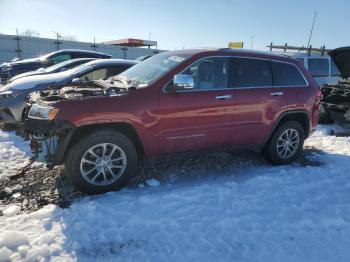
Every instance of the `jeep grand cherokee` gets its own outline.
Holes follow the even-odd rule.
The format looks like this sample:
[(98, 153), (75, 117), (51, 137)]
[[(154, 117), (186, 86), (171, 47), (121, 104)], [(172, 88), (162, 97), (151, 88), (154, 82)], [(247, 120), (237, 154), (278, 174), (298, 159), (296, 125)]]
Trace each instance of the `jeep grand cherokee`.
[(144, 157), (151, 157), (185, 152), (228, 147), (237, 148), (245, 147), (260, 150), (266, 159), (275, 164), (288, 164), (297, 158), (302, 150), (304, 141), (316, 127), (319, 117), (319, 107), (321, 93), (314, 80), (299, 61), (285, 56), (253, 51), (222, 49), (213, 50), (186, 50), (166, 52), (154, 56), (134, 66), (116, 77), (108, 84), (96, 83), (91, 86), (72, 86), (53, 93), (43, 92), (32, 102), (25, 125), (26, 132), (30, 135), (32, 147), (38, 160), (46, 162), (50, 166), (64, 163), (73, 182), (80, 190), (90, 193), (99, 193), (122, 187), (135, 174), (138, 161)]

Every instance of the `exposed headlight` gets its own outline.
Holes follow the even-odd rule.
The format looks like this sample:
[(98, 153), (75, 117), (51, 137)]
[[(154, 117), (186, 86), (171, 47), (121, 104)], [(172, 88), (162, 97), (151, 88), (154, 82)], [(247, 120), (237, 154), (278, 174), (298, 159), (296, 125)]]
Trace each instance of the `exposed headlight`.
[(7, 72), (11, 70), (12, 70), (13, 67), (11, 66), (6, 66), (6, 65), (2, 67), (1, 70), (3, 72)]
[(57, 114), (59, 110), (59, 109), (54, 107), (41, 105), (37, 104), (35, 104), (31, 106), (28, 116), (28, 118), (34, 119), (45, 120), (52, 120)]
[(19, 91), (7, 90), (9, 91), (4, 91), (0, 92), (0, 99), (9, 98), (13, 98), (17, 97), (22, 94), (24, 93)]

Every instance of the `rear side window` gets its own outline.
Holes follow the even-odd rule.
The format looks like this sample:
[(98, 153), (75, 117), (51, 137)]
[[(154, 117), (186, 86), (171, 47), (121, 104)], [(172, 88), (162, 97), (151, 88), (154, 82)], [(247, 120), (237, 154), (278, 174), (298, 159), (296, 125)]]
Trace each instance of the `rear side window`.
[(331, 60), (331, 75), (334, 76), (340, 76), (340, 73), (337, 67), (332, 59)]
[(317, 77), (328, 76), (329, 74), (329, 60), (324, 58), (309, 58), (308, 61), (308, 70), (313, 77)]
[(294, 65), (285, 63), (277, 62), (271, 62), (271, 65), (273, 73), (273, 85), (276, 86), (304, 86), (307, 84), (306, 83), (300, 71)]
[(263, 87), (272, 86), (272, 75), (271, 68), (268, 61), (264, 60), (245, 58), (232, 58), (230, 66), (230, 75), (229, 79), (230, 87), (258, 87), (256, 88)]

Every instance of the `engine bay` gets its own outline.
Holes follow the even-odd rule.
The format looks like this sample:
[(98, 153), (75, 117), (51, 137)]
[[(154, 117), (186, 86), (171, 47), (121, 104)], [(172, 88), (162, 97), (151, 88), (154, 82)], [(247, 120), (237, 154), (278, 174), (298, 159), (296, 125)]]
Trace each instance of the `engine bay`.
[(113, 83), (105, 81), (95, 81), (91, 82), (78, 84), (67, 85), (59, 89), (49, 89), (41, 91), (34, 92), (30, 94), (29, 99), (29, 104), (38, 103), (49, 104), (65, 100), (72, 100), (83, 99), (91, 97), (104, 96), (119, 96), (127, 93), (127, 89), (118, 87), (113, 85)]

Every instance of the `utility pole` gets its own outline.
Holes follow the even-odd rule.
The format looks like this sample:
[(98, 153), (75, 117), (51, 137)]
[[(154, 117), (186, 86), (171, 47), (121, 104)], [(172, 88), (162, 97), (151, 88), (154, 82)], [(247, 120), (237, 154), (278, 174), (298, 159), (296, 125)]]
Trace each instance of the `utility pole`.
[(59, 50), (59, 46), (62, 42), (59, 41), (59, 38), (61, 38), (61, 35), (57, 32), (53, 31), (56, 35), (56, 41), (54, 43), (56, 44), (57, 50)]
[(18, 29), (16, 29), (16, 37), (14, 38), (16, 41), (17, 45), (17, 49), (14, 51), (18, 53), (17, 54), (18, 58), (21, 58), (21, 54), (22, 50), (20, 48), (20, 42), (21, 38), (19, 36)]
[(255, 36), (253, 35), (251, 36), (251, 40), (250, 49), (254, 48), (253, 47), (253, 44)]
[(310, 33), (308, 42), (307, 47), (311, 46), (310, 45), (312, 35), (315, 23), (316, 17), (317, 17), (317, 13), (318, 12), (314, 11), (314, 17)]

